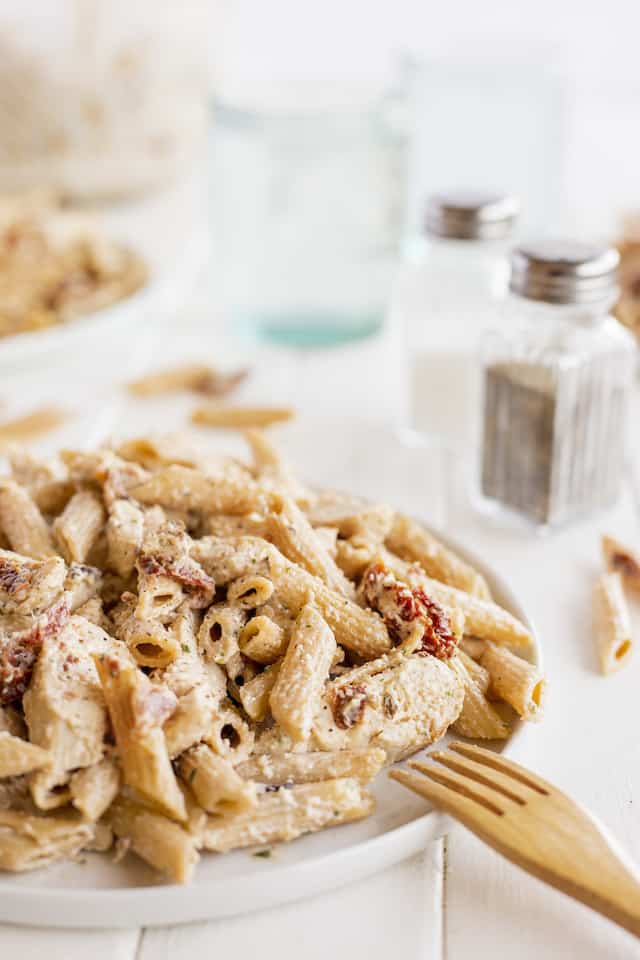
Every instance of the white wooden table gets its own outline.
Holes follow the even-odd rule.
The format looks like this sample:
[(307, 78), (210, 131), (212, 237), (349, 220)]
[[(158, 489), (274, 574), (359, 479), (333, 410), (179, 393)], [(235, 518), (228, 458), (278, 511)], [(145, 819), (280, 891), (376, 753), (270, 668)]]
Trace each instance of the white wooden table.
[[(299, 466), (320, 479), (387, 499), (446, 528), (506, 575), (538, 624), (550, 686), (545, 722), (526, 733), (518, 757), (579, 799), (604, 820), (633, 857), (640, 863), (640, 742), (639, 731), (640, 658), (617, 676), (602, 678), (596, 671), (590, 627), (590, 587), (599, 562), (598, 535), (604, 528), (629, 540), (640, 541), (640, 511), (629, 480), (622, 502), (607, 515), (549, 539), (524, 538), (487, 527), (472, 514), (459, 495), (457, 477), (447, 474), (430, 450), (404, 450), (387, 427), (397, 412), (400, 370), (393, 335), (379, 341), (303, 359), (279, 355), (259, 356), (247, 396), (275, 402), (296, 400), (310, 438), (295, 441)], [(238, 960), (260, 957), (388, 960), (390, 953), (412, 960), (517, 957), (521, 960), (581, 957), (595, 960), (640, 957), (640, 946), (631, 937), (506, 863), (459, 827), (415, 858), (369, 879), (304, 902), (225, 921), (169, 928), (111, 930), (85, 931), (0, 927), (0, 957), (137, 960), (174, 960), (230, 953)], [(123, 377), (122, 344), (113, 341), (79, 363), (76, 358), (43, 374), (3, 379), (2, 391), (18, 403), (22, 391), (46, 398), (60, 392), (80, 413), (73, 430), (99, 434), (113, 421), (124, 427), (117, 384)], [(207, 353), (214, 358), (226, 350), (207, 311), (185, 312), (177, 334), (173, 323), (149, 345), (149, 364)], [(170, 409), (146, 405), (126, 413), (126, 426), (133, 432), (153, 424), (179, 422), (185, 410), (177, 401)], [(372, 430), (371, 458), (348, 455), (349, 437), (361, 436)], [(333, 456), (325, 441), (334, 428), (339, 438)], [(634, 453), (640, 463), (640, 436)], [(94, 399), (88, 408), (83, 400), (90, 394)]]

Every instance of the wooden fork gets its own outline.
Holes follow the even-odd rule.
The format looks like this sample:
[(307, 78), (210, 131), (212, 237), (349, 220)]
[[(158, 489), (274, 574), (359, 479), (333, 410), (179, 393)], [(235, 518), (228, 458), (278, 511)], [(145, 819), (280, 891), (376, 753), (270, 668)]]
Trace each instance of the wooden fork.
[(424, 797), (462, 823), (480, 838), (508, 859), (530, 873), (590, 907), (640, 937), (640, 878), (633, 868), (625, 864), (604, 829), (571, 799), (533, 773), (493, 752), (470, 744), (451, 742), (448, 749), (429, 753), (429, 759), (438, 763), (410, 762), (409, 766), (419, 774), (400, 769), (391, 771), (389, 776)]

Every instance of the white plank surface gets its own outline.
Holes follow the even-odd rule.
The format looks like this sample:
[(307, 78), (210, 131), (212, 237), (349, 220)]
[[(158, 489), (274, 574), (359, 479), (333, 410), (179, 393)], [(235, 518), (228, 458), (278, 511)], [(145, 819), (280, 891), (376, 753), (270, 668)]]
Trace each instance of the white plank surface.
[(442, 841), (438, 841), (422, 854), (368, 879), (307, 901), (220, 922), (146, 930), (136, 960), (191, 960), (197, 956), (231, 955), (237, 958), (261, 957), (282, 960), (315, 960), (401, 956), (411, 960), (440, 960), (442, 953), (441, 931), (442, 913)]

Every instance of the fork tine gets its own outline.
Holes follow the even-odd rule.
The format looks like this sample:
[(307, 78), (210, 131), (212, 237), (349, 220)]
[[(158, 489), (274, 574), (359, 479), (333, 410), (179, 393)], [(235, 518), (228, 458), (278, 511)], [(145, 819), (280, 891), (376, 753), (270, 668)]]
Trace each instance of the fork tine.
[(415, 761), (409, 763), (410, 767), (418, 771), (428, 778), (456, 793), (465, 797), (484, 807), (491, 812), (501, 816), (505, 813), (504, 806), (501, 802), (501, 797), (496, 791), (448, 769), (443, 769), (434, 764), (426, 764)]
[(454, 741), (448, 744), (449, 749), (469, 759), (498, 771), (519, 782), (542, 795), (550, 795), (553, 788), (546, 781), (517, 764), (490, 750), (458, 741)]
[(429, 752), (429, 759), (437, 761), (448, 768), (478, 783), (491, 788), (521, 806), (525, 804), (526, 800), (522, 795), (523, 791), (517, 792), (516, 781), (494, 770), (490, 770), (487, 766), (445, 750)]
[(414, 774), (403, 769), (389, 771), (389, 777), (395, 780), (431, 802), (435, 807), (449, 814), (473, 831), (486, 824), (487, 820), (493, 820), (501, 812), (495, 808), (490, 809), (467, 796), (456, 792), (438, 782), (421, 775)]

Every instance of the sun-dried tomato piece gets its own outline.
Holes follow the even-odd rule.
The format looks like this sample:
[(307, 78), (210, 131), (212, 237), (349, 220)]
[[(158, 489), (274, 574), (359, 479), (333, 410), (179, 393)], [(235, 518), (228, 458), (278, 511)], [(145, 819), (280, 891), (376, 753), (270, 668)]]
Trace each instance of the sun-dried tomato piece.
[(31, 677), (32, 671), (44, 641), (58, 633), (67, 622), (70, 614), (68, 600), (64, 597), (49, 608), (30, 628), (0, 639), (0, 705), (6, 705), (21, 697), (28, 687)]
[(635, 559), (630, 554), (618, 551), (611, 555), (610, 561), (612, 568), (626, 576), (633, 578), (640, 578), (640, 566)]
[(152, 575), (160, 575), (168, 577), (178, 582), (189, 593), (196, 596), (198, 601), (198, 606), (207, 606), (211, 601), (215, 592), (215, 582), (197, 563), (189, 558), (183, 560), (170, 558), (142, 552), (138, 559), (138, 568), (140, 572)]
[(420, 646), (416, 652), (423, 655), (433, 655), (441, 659), (448, 659), (454, 654), (458, 640), (453, 634), (449, 618), (444, 608), (428, 596), (422, 588), (413, 588), (395, 578), (392, 572), (380, 561), (369, 566), (363, 577), (362, 585), (364, 597), (369, 606), (381, 614), (393, 640), (400, 643), (412, 636), (419, 622), (423, 631)]
[(338, 688), (333, 697), (332, 710), (336, 725), (341, 729), (348, 729), (361, 722), (368, 699), (365, 687), (357, 684), (350, 684)]

